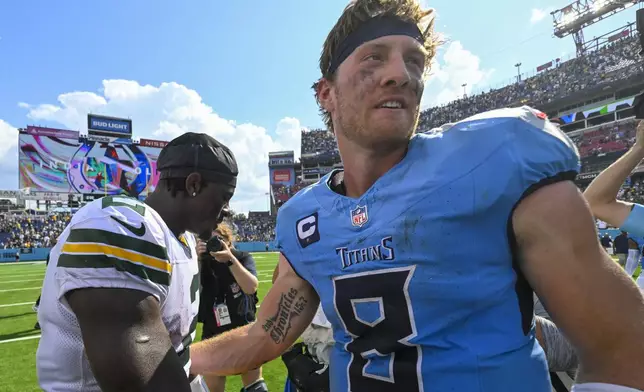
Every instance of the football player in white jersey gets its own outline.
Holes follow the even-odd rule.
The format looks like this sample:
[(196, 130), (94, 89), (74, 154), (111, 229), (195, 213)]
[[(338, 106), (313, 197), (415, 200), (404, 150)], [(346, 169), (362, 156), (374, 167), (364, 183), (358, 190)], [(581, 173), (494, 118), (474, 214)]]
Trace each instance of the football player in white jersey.
[(138, 391), (173, 392), (204, 390), (200, 378), (190, 375), (190, 345), (195, 336), (198, 309), (199, 274), (194, 233), (201, 234), (207, 239), (218, 223), (222, 209), (233, 196), (238, 172), (234, 156), (228, 148), (205, 134), (187, 133), (173, 140), (162, 151), (157, 162), (160, 180), (155, 190), (144, 203), (128, 197), (110, 196), (91, 202), (76, 213), (52, 250), (44, 281), (38, 319), (43, 331), (37, 353), (37, 371), (40, 388), (48, 392)]

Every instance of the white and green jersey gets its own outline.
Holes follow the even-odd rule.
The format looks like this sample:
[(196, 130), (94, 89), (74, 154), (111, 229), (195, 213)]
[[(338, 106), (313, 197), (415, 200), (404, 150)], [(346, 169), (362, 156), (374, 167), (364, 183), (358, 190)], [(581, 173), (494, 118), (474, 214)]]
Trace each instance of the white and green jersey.
[(195, 336), (199, 303), (199, 270), (196, 252), (196, 240), (192, 234), (186, 234), (177, 239), (157, 213), (148, 206), (137, 200), (125, 197), (108, 196), (90, 203), (76, 213), (52, 250), (43, 285), (38, 320), (43, 330), (37, 353), (37, 373), (40, 387), (46, 391), (100, 391), (85, 354), (81, 331), (77, 320), (66, 301), (65, 294), (75, 289), (90, 288), (125, 288), (144, 291), (154, 295), (160, 303), (163, 321), (168, 331), (173, 346), (179, 356), (187, 375), (190, 368), (189, 347)]

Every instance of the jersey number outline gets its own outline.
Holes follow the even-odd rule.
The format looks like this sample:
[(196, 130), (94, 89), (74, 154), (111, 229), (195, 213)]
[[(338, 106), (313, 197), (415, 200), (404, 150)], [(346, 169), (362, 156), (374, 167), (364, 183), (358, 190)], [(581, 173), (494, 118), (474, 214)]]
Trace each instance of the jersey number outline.
[[(351, 355), (347, 370), (348, 391), (364, 391), (375, 392), (396, 390), (408, 392), (423, 392), (423, 384), (421, 370), (422, 354), (420, 346), (408, 342), (417, 336), (417, 331), (409, 291), (409, 285), (413, 276), (416, 266), (376, 270), (340, 276), (333, 279), (334, 302), (335, 309), (346, 333), (352, 338), (344, 347)], [(381, 314), (373, 321), (362, 320), (358, 314), (356, 306), (361, 303), (377, 303)], [(388, 358), (388, 376), (367, 373), (367, 368), (372, 362), (367, 358), (374, 356)]]
[(135, 199), (126, 197), (118, 196), (106, 196), (101, 199), (101, 205), (102, 209), (110, 207), (126, 207), (132, 210), (142, 216), (145, 216), (145, 205), (141, 202)]

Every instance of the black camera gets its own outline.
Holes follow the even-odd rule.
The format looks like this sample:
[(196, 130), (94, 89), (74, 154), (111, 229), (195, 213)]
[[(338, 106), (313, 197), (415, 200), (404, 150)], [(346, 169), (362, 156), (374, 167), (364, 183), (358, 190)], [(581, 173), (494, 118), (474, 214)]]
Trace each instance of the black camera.
[(206, 245), (206, 249), (208, 253), (214, 252), (218, 252), (222, 250), (223, 250), (222, 238), (218, 236), (214, 236), (207, 241)]

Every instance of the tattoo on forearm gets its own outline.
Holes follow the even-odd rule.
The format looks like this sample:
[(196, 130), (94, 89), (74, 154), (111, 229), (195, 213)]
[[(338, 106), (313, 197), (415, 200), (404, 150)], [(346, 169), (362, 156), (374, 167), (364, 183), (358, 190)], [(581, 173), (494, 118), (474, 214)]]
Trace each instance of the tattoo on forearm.
[(278, 304), (278, 309), (274, 316), (268, 319), (262, 326), (265, 331), (268, 332), (272, 340), (277, 344), (282, 343), (286, 338), (292, 326), (292, 320), (296, 317), (301, 315), (305, 308), (308, 301), (302, 296), (298, 296), (298, 290), (291, 288), (288, 293), (282, 294)]

